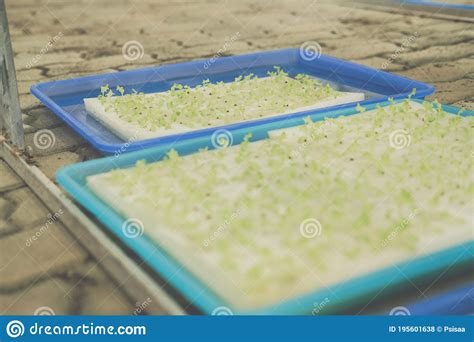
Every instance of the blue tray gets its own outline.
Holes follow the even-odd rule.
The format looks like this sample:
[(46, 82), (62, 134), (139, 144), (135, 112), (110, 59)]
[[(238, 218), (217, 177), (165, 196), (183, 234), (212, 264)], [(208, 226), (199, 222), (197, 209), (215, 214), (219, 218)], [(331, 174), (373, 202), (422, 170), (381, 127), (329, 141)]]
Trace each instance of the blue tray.
[(396, 2), (398, 2), (402, 4), (409, 4), (413, 5), (426, 6), (438, 8), (441, 10), (444, 8), (452, 9), (465, 10), (474, 10), (474, 5), (470, 4), (456, 4), (439, 1), (416, 0), (400, 0)]
[(470, 283), (470, 284), (448, 290), (427, 299), (418, 301), (407, 306), (407, 308), (411, 315), (470, 315), (474, 314), (474, 283)]
[[(315, 302), (320, 303), (329, 301), (324, 309), (324, 313), (331, 313), (370, 300), (371, 296), (384, 289), (389, 290), (410, 281), (414, 282), (424, 277), (434, 276), (443, 270), (465, 267), (474, 260), (474, 242), (470, 241), (458, 246), (447, 249), (388, 268), (336, 285), (331, 288), (318, 291), (252, 312), (238, 312), (222, 299), (159, 246), (144, 235), (134, 239), (127, 238), (121, 228), (125, 219), (86, 187), (86, 177), (118, 168), (127, 168), (135, 165), (136, 161), (144, 159), (148, 162), (161, 161), (171, 147), (167, 146), (157, 146), (144, 150), (85, 162), (68, 166), (58, 171), (56, 178), (60, 185), (82, 205), (99, 219), (109, 231), (115, 235), (128, 247), (149, 264), (149, 266), (180, 292), (202, 311), (209, 314), (217, 307), (225, 306), (240, 314), (304, 314), (302, 308), (311, 308)], [(266, 139), (270, 130), (300, 125), (304, 123), (304, 118), (294, 118), (279, 122), (275, 122), (250, 128), (237, 130), (233, 133), (234, 144), (241, 143), (248, 131), (252, 132), (251, 141)], [(210, 137), (201, 137), (192, 140), (182, 141), (172, 146), (181, 156), (197, 152), (202, 148), (214, 149)], [(359, 114), (352, 108), (310, 115), (314, 122), (325, 118)], [(460, 109), (444, 105), (445, 112), (458, 113)], [(474, 115), (474, 111), (465, 111), (462, 115)], [(377, 104), (366, 106), (367, 110), (376, 108)], [(389, 105), (389, 102), (383, 102), (381, 106)], [(403, 269), (403, 275), (398, 271)]]
[[(356, 91), (365, 93), (367, 100), (360, 103), (364, 105), (385, 101), (388, 97), (399, 98), (406, 97), (415, 87), (417, 92), (414, 98), (422, 99), (435, 91), (433, 86), (382, 71), (323, 55), (311, 61), (306, 61), (301, 57), (298, 49), (287, 49), (236, 56), (218, 58), (212, 65), (202, 60), (114, 73), (36, 84), (31, 86), (31, 92), (46, 106), (101, 152), (108, 154), (118, 153), (124, 149), (128, 152), (162, 144), (170, 144), (178, 141), (212, 134), (213, 131), (224, 128), (230, 131), (297, 117), (303, 117), (311, 113), (323, 112), (328, 109), (321, 109), (238, 123), (139, 141), (127, 142), (110, 131), (86, 112), (83, 101), (87, 97), (97, 97), (100, 93), (100, 87), (108, 83), (112, 87), (122, 85), (129, 93), (132, 88), (145, 93), (159, 92), (169, 90), (173, 83), (180, 83), (192, 86), (198, 85), (205, 79), (215, 82), (220, 81), (229, 82), (239, 75), (253, 73), (261, 78), (276, 65), (280, 66), (291, 75), (302, 73), (313, 76), (331, 84), (335, 89), (343, 91)], [(333, 108), (349, 108), (355, 104), (346, 104), (332, 107)]]

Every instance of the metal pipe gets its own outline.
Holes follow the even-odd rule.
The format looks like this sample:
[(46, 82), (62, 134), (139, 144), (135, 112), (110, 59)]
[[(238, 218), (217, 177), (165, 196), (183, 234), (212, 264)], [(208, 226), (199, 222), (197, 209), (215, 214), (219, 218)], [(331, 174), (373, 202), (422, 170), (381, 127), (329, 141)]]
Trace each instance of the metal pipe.
[(0, 133), (5, 130), (14, 146), (21, 150), (25, 148), (23, 125), (18, 92), (15, 67), (13, 57), (13, 53), (10, 36), (6, 10), (4, 0), (0, 0), (0, 20), (1, 24), (0, 37), (0, 66), (1, 70), (0, 95)]

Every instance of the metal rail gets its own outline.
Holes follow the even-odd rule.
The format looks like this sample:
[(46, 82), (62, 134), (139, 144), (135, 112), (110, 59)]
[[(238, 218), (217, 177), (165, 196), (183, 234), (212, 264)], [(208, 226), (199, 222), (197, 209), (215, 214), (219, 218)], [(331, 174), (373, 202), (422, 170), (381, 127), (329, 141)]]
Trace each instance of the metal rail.
[(48, 179), (40, 169), (30, 163), (23, 157), (28, 157), (28, 152), (25, 148), (24, 134), (12, 48), (4, 0), (0, 0), (0, 19), (1, 23), (0, 40), (0, 61), (1, 71), (0, 94), (0, 156), (24, 181), (46, 206), (51, 211), (63, 210), (60, 220), (72, 236), (100, 262), (106, 272), (131, 299), (139, 303), (150, 298), (145, 311), (151, 314), (184, 314), (185, 310), (175, 300), (153, 275), (146, 271), (140, 262), (124, 250), (110, 237), (89, 217), (61, 191), (59, 187)]
[(437, 6), (432, 5), (432, 3), (428, 4), (422, 4), (421, 2), (396, 0), (359, 0), (354, 2), (350, 2), (342, 0), (335, 0), (342, 5), (347, 5), (349, 4), (360, 7), (388, 12), (394, 12), (409, 15), (416, 15), (430, 17), (440, 19), (444, 19), (457, 21), (474, 22), (474, 10), (469, 10), (454, 6), (449, 6), (440, 2)]
[(0, 37), (0, 63), (1, 71), (0, 94), (0, 135), (5, 134), (16, 148), (23, 150), (25, 146), (22, 116), (19, 100), (16, 76), (13, 54), (5, 5), (4, 0), (0, 0), (0, 20), (1, 24)]
[(0, 141), (0, 156), (25, 182), (52, 212), (61, 209), (63, 213), (59, 219), (64, 225), (72, 236), (99, 261), (104, 270), (133, 301), (140, 303), (150, 297), (149, 305), (148, 303), (145, 311), (151, 314), (185, 314), (183, 308), (175, 300), (160, 284), (152, 275), (145, 271), (140, 263), (129, 255), (106, 234), (74, 203), (52, 182), (35, 166), (29, 164), (5, 142)]

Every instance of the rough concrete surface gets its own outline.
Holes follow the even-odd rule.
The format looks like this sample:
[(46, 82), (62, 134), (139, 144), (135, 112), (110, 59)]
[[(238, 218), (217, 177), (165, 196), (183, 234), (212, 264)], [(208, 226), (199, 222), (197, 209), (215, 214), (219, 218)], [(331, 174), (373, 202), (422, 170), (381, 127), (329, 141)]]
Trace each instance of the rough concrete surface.
[[(52, 180), (58, 167), (101, 156), (29, 93), (29, 86), (35, 83), (124, 70), (214, 56), (236, 33), (238, 38), (227, 46), (224, 56), (280, 48), (297, 47), (307, 41), (318, 41), (324, 53), (377, 68), (386, 65), (386, 70), (435, 85), (438, 91), (432, 98), (474, 110), (474, 27), (471, 23), (389, 13), (362, 9), (347, 2), (344, 6), (316, 1), (198, 1), (162, 1), (88, 0), (64, 1), (6, 0), (22, 108), (27, 126), (26, 142), (33, 148), (38, 167)], [(131, 314), (135, 307), (118, 286), (105, 276), (100, 266), (69, 234), (59, 221), (42, 230), (50, 214), (41, 202), (9, 168), (4, 162), (0, 161), (0, 314), (33, 314), (38, 307), (49, 307), (57, 314)], [(50, 129), (56, 139), (48, 149), (38, 149), (33, 142), (34, 133), (41, 129)], [(143, 57), (133, 61), (123, 58), (122, 46), (133, 39), (143, 46)], [(39, 231), (41, 236), (30, 244), (26, 242)]]

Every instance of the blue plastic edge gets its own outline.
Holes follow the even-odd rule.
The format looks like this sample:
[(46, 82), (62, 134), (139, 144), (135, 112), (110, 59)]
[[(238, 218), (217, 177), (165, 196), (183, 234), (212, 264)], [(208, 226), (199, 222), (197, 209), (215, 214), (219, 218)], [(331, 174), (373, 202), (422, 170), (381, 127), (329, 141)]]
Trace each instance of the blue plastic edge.
[[(101, 74), (65, 80), (45, 82), (32, 85), (29, 91), (47, 107), (98, 150), (106, 154), (113, 154), (122, 149), (127, 144), (126, 150), (130, 152), (155, 146), (167, 144), (173, 144), (186, 139), (192, 139), (212, 134), (215, 130), (224, 129), (233, 132), (242, 128), (248, 128), (269, 123), (307, 116), (311, 114), (326, 112), (329, 110), (342, 109), (354, 107), (357, 103), (351, 103), (313, 110), (299, 112), (273, 117), (196, 130), (179, 134), (175, 134), (162, 137), (132, 142), (124, 142), (120, 144), (101, 144), (92, 134), (78, 126), (73, 118), (41, 89), (60, 86), (65, 87), (73, 83), (84, 82), (93, 82), (114, 74), (128, 74), (141, 73), (158, 68), (163, 71), (182, 66), (201, 66), (204, 60), (197, 60), (189, 62), (151, 67), (106, 74)], [(396, 83), (403, 81), (412, 84), (417, 91), (413, 99), (423, 99), (435, 91), (435, 87), (421, 82), (397, 75), (326, 55), (320, 55), (319, 60), (330, 62), (336, 65), (343, 63), (360, 71), (376, 72), (382, 78), (389, 77)], [(221, 57), (218, 62), (223, 63), (232, 59), (271, 54), (286, 53), (299, 56), (298, 49), (282, 49), (235, 56)], [(380, 99), (364, 100), (359, 103), (364, 106), (385, 101), (390, 97), (397, 99), (407, 98), (409, 92), (391, 94)], [(310, 61), (298, 61), (305, 65), (310, 65)]]
[(441, 9), (444, 8), (458, 9), (465, 10), (474, 10), (474, 5), (464, 4), (455, 4), (443, 2), (430, 1), (418, 0), (399, 0), (398, 3), (425, 6), (436, 7)]
[[(238, 314), (301, 314), (308, 313), (315, 303), (332, 298), (325, 308), (326, 312), (354, 304), (381, 289), (406, 282), (406, 278), (417, 279), (454, 264), (463, 264), (474, 259), (474, 240), (457, 246), (415, 259), (335, 285), (328, 289), (315, 291), (299, 297), (286, 300), (278, 304), (251, 311), (241, 311), (225, 302), (190, 272), (184, 269), (177, 261), (158, 245), (144, 235), (135, 239), (126, 238), (120, 226), (126, 220), (84, 186), (83, 181), (89, 175), (105, 172), (114, 168), (132, 166), (137, 160), (145, 159), (149, 162), (162, 160), (170, 146), (158, 146), (153, 148), (124, 154), (117, 157), (112, 156), (71, 165), (62, 168), (56, 174), (57, 182), (78, 202), (91, 212), (128, 247), (141, 257), (155, 271), (180, 292), (197, 307), (204, 312), (210, 314), (216, 307), (226, 306)], [(268, 131), (303, 124), (303, 119), (286, 120), (286, 122), (254, 127), (251, 131), (253, 136), (251, 140), (255, 141), (267, 138)], [(213, 148), (209, 137), (199, 139), (184, 141), (173, 147), (182, 155), (194, 153), (204, 147)], [(312, 121), (319, 121), (325, 118), (359, 114), (356, 109), (344, 109), (329, 112), (310, 115)], [(234, 142), (240, 143), (249, 130), (242, 130), (234, 135)], [(443, 110), (449, 113), (457, 114), (461, 109), (451, 106), (443, 105)], [(388, 106), (390, 101), (366, 106), (367, 111), (380, 106)], [(465, 110), (461, 115), (466, 116), (474, 116), (474, 111)], [(336, 298), (331, 294), (334, 290), (338, 293)], [(403, 270), (404, 276), (400, 275), (399, 270)], [(424, 102), (419, 100), (412, 100), (418, 102)]]
[(427, 299), (418, 301), (406, 306), (411, 315), (461, 315), (474, 314), (474, 283), (468, 283), (454, 288), (441, 293)]

